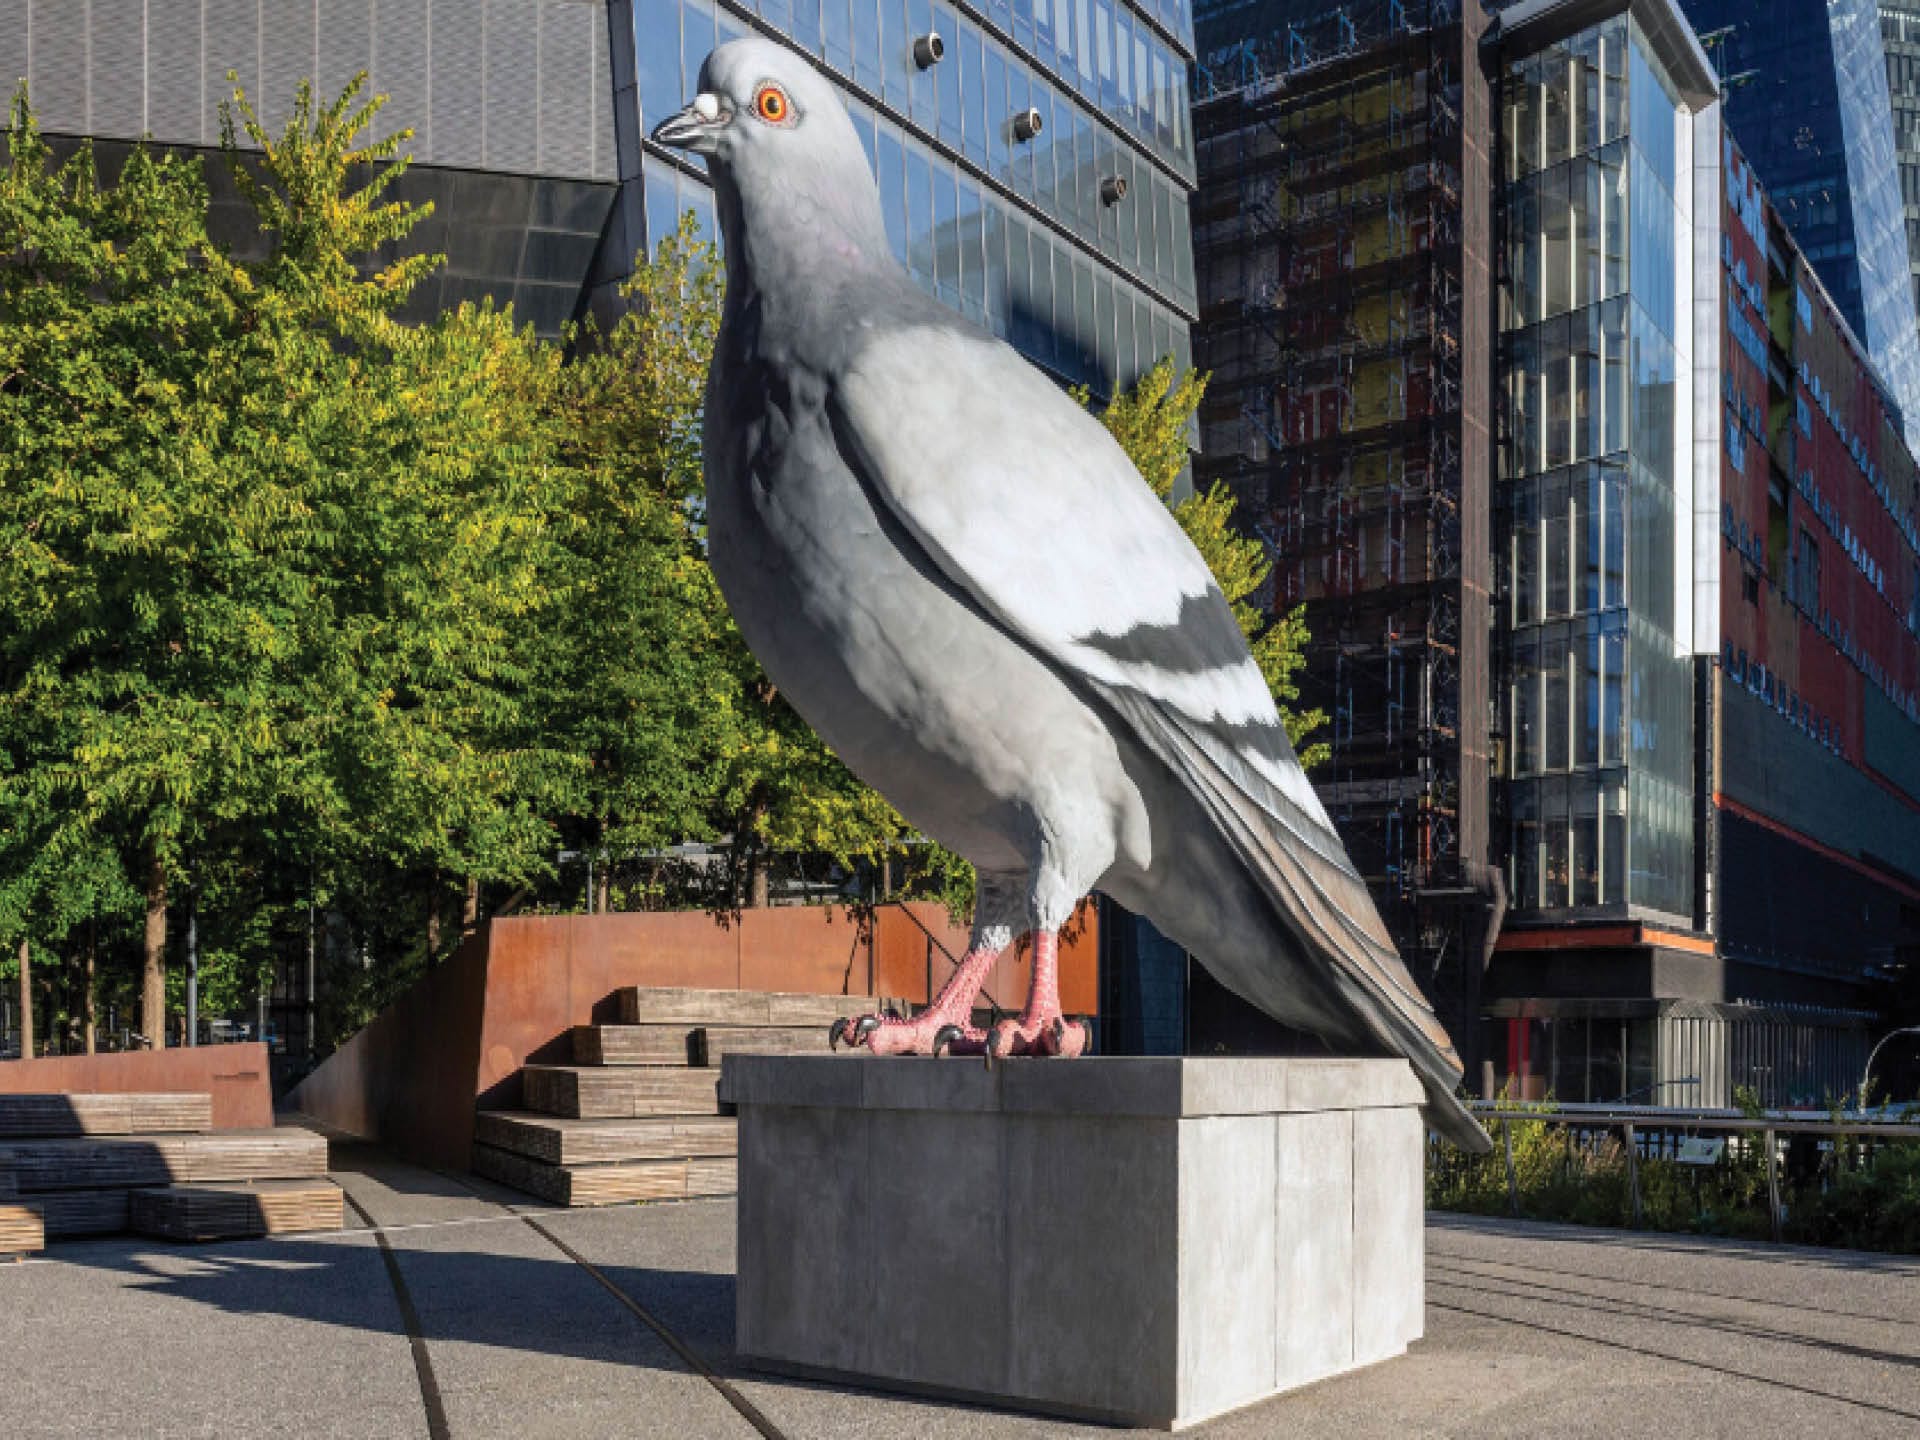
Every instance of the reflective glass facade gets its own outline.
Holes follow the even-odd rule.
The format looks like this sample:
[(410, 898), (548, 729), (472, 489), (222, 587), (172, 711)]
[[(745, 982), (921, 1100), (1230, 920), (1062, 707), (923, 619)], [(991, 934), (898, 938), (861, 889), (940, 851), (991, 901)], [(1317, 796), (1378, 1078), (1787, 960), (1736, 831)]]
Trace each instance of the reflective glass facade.
[(1905, 228), (1906, 249), (1916, 308), (1920, 312), (1920, 0), (1880, 0), (1879, 13), (1893, 123), (1893, 135)]
[(1502, 418), (1496, 491), (1508, 886), (1515, 913), (1585, 911), (1690, 916), (1693, 906), (1691, 661), (1685, 656), (1682, 557), (1690, 543), (1692, 231), (1692, 120), (1635, 23), (1623, 14), (1508, 64), (1502, 78), (1501, 347)]
[[(696, 94), (699, 66), (713, 46), (749, 32), (772, 37), (806, 54), (840, 83), (876, 175), (895, 253), (925, 288), (1063, 378), (1108, 394), (1168, 353), (1186, 367), (1195, 301), (1188, 199), (1194, 177), (1186, 85), (1192, 23), (1186, 0), (988, 0), (959, 6), (917, 0), (629, 0), (636, 64), (631, 91), (621, 90), (622, 104), (637, 107), (636, 138)], [(641, 243), (657, 241), (688, 208), (712, 228), (712, 195), (698, 167), (638, 139), (622, 176), (638, 176), (644, 200)], [(924, 70), (913, 62), (913, 40), (931, 31), (945, 42), (945, 58)], [(1041, 117), (1038, 134), (1022, 140), (1013, 118), (1032, 109)], [(1102, 196), (1114, 180), (1125, 181), (1125, 198)]]
[(1909, 444), (1920, 443), (1920, 332), (1909, 266), (1880, 16), (1874, 0), (1679, 0), (1696, 33), (1714, 38), (1710, 53), (1727, 85), (1724, 120), (1807, 258), (1888, 384), (1904, 414)]

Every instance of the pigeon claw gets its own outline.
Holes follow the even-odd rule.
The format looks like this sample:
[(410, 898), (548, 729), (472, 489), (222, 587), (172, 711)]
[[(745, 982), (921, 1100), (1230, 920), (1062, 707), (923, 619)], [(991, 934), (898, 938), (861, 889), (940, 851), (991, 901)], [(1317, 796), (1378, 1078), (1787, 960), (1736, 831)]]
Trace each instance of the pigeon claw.
[(936, 1057), (944, 1057), (951, 1052), (956, 1041), (960, 1040), (964, 1034), (962, 1027), (950, 1023), (942, 1026), (936, 1033), (932, 1043), (932, 1054)]
[(1065, 1016), (1056, 1016), (1046, 1033), (1046, 1039), (1050, 1043), (1048, 1053), (1064, 1058), (1073, 1058), (1090, 1053), (1092, 1048), (1092, 1028), (1086, 1021), (1069, 1021)]
[(829, 1035), (830, 1049), (836, 1050), (843, 1040), (850, 1048), (860, 1048), (883, 1023), (879, 1017), (867, 1015), (858, 1018), (840, 1017), (831, 1026)]

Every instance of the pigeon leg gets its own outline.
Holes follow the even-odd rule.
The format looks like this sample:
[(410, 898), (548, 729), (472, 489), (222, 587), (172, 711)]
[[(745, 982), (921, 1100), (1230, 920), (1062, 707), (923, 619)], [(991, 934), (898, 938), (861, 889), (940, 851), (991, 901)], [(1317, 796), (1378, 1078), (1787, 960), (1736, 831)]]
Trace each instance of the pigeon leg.
[(1011, 931), (1005, 926), (978, 927), (967, 952), (959, 961), (952, 976), (926, 1011), (909, 1020), (891, 1016), (866, 1016), (834, 1022), (829, 1043), (836, 1045), (843, 1040), (855, 1049), (864, 1044), (876, 1055), (953, 1053), (978, 1056), (984, 1049), (986, 1035), (971, 1024), (973, 1003), (997, 959), (1011, 941)]
[(1026, 1008), (1020, 1017), (1001, 1021), (986, 1037), (986, 1052), (990, 1058), (1013, 1055), (1055, 1055), (1068, 1059), (1085, 1053), (1091, 1042), (1091, 1029), (1086, 1024), (1067, 1020), (1061, 1010), (1058, 995), (1058, 941), (1056, 932), (1047, 928), (1033, 931), (1034, 949), (1033, 974)]

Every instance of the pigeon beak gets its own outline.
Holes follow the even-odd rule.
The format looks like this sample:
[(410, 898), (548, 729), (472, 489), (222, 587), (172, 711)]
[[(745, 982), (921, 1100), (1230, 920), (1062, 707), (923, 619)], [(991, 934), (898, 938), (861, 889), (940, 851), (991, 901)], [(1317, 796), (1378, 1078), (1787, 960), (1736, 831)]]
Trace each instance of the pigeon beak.
[(731, 112), (723, 107), (719, 97), (711, 93), (702, 92), (690, 104), (664, 121), (652, 131), (652, 139), (657, 143), (670, 147), (705, 154), (712, 153), (714, 139), (731, 120)]

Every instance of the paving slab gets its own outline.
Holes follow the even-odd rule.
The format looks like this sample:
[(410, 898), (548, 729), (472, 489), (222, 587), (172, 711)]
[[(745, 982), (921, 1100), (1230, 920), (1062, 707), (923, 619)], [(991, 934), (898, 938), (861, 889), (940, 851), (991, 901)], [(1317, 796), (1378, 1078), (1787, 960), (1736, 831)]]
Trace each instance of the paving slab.
[[(1442, 1216), (1427, 1224), (1427, 1335), (1402, 1358), (1304, 1389), (1187, 1432), (1219, 1440), (1376, 1436), (1518, 1437), (1705, 1436), (1909, 1436), (1920, 1432), (1920, 1260)], [(1120, 1431), (744, 1373), (732, 1361), (735, 1205), (726, 1199), (575, 1212), (534, 1205), (479, 1180), (453, 1179), (350, 1148), (337, 1149), (335, 1177), (382, 1226), (415, 1306), (452, 1437), (751, 1436), (752, 1430), (701, 1370), (710, 1370), (790, 1440), (911, 1436), (918, 1440), (1115, 1436)], [(429, 1434), (411, 1346), (383, 1257), (370, 1233), (188, 1247), (124, 1240), (55, 1245), (47, 1259), (0, 1267), (0, 1353), (8, 1362), (0, 1430), (9, 1439), (103, 1434), (412, 1437)], [(522, 1217), (528, 1215), (621, 1289), (694, 1358), (691, 1363)], [(911, 1256), (874, 1255), (874, 1280), (910, 1274)]]
[(0, 1401), (0, 1433), (13, 1437), (132, 1435), (426, 1436), (425, 1417), (401, 1317), (373, 1236), (361, 1234), (320, 1241), (305, 1239), (179, 1247), (139, 1239), (60, 1244), (38, 1263), (0, 1266), (0, 1355), (6, 1356)]

